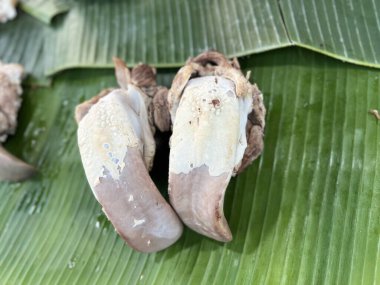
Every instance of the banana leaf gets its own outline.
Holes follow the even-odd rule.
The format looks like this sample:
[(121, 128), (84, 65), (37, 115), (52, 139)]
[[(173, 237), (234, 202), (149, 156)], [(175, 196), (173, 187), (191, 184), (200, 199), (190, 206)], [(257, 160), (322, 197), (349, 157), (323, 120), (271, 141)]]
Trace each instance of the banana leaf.
[(112, 1), (90, 0), (67, 1), (55, 0), (23, 0), (21, 7), (35, 15), (40, 14), (49, 20), (65, 7), (71, 7), (70, 11), (54, 18), (50, 26), (21, 12), (16, 19), (0, 26), (0, 61), (16, 61), (26, 66), (33, 84), (46, 85), (50, 81), (43, 75), (52, 75), (64, 69), (75, 67), (99, 68), (112, 66), (111, 58), (115, 55), (127, 59), (129, 66), (139, 62), (145, 62), (163, 67), (181, 66), (188, 57), (209, 49), (216, 49), (230, 56), (239, 56), (271, 50), (293, 45), (301, 46), (339, 59), (357, 64), (380, 68), (380, 58), (377, 51), (380, 50), (380, 6), (375, 0), (366, 0), (353, 2), (341, 1), (328, 1), (272, 0), (262, 1), (254, 0), (232, 1), (199, 1), (165, 0), (158, 3), (152, 0), (132, 1), (110, 0)]
[(65, 0), (21, 0), (20, 5), (21, 9), (33, 16), (39, 20), (49, 25), (54, 16), (67, 11), (70, 9), (70, 5), (69, 1)]
[(38, 20), (27, 14), (19, 11), (16, 19), (4, 24), (0, 24), (0, 61), (11, 63), (19, 63), (23, 65), (28, 75), (27, 83), (35, 85), (50, 85), (50, 80), (44, 75), (45, 71), (45, 57), (46, 49), (44, 53), (46, 30), (50, 28)]
[(190, 56), (195, 55), (204, 50), (215, 49), (219, 50), (230, 56), (242, 55), (271, 49), (289, 45), (289, 43), (276, 0), (269, 0), (263, 5), (258, 1), (245, 0), (241, 1), (186, 1), (166, 0), (158, 2), (149, 0), (137, 1), (93, 1), (81, 0), (70, 11), (65, 19), (56, 23), (54, 32), (51, 33), (51, 40), (47, 43), (52, 55), (47, 62), (46, 74), (53, 74), (60, 70), (75, 67), (112, 67), (111, 57), (117, 55), (127, 58), (129, 64), (134, 64), (140, 61), (158, 66), (179, 66)]
[[(379, 121), (367, 111), (380, 107), (380, 70), (350, 65), (303, 49), (289, 48), (247, 57), (241, 60), (244, 71), (250, 70), (263, 93), (268, 111), (264, 153), (241, 175), (231, 181), (225, 200), (225, 213), (234, 237), (232, 242), (225, 244), (211, 240), (187, 229), (179, 241), (170, 248), (156, 254), (144, 254), (133, 251), (118, 236), (104, 216), (87, 183), (81, 163), (76, 140), (76, 125), (72, 114), (75, 105), (94, 95), (103, 88), (117, 85), (112, 71), (83, 69), (66, 71), (57, 75), (51, 87), (26, 88), (17, 134), (5, 144), (7, 149), (38, 167), (40, 174), (32, 180), (17, 184), (0, 183), (0, 283), (5, 284), (353, 284), (380, 284), (380, 236)], [(153, 178), (164, 195), (167, 190), (167, 149), (165, 145), (158, 151)], [(172, 71), (158, 70), (163, 82), (169, 82)]]
[(365, 65), (380, 68), (380, 58), (379, 54), (380, 46), (380, 2), (375, 0), (353, 1), (348, 1), (336, 0), (332, 1), (324, 0), (320, 1), (316, 0), (307, 1), (299, 0), (280, 0), (279, 3), (289, 37), (293, 44), (314, 50), (339, 59), (357, 64)]
[(157, 2), (152, 0), (132, 1), (103, 1), (84, 0), (76, 2), (65, 19), (57, 22), (47, 44), (52, 56), (47, 60), (46, 74), (53, 74), (61, 70), (74, 67), (108, 67), (112, 65), (111, 58), (115, 55), (126, 58), (131, 65), (140, 61), (164, 67), (181, 65), (188, 57), (210, 49), (216, 49), (230, 56), (238, 56), (270, 50), (292, 45), (302, 46), (349, 62), (380, 68), (380, 58), (378, 52), (380, 48), (380, 4), (374, 0), (351, 1), (281, 0), (203, 1), (166, 0)]

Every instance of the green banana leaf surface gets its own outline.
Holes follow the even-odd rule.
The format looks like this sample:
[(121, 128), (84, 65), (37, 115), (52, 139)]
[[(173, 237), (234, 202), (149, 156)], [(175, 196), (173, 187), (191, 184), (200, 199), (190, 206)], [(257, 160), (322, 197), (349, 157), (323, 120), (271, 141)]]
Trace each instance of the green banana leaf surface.
[(35, 17), (37, 19), (47, 24), (49, 24), (55, 16), (61, 13), (68, 11), (70, 8), (71, 1), (65, 0), (21, 0), (20, 5), (21, 9)]
[[(73, 114), (77, 104), (97, 94), (101, 89), (116, 85), (112, 69), (76, 69), (57, 74), (50, 87), (24, 87), (24, 102), (20, 112), (18, 134), (8, 140), (5, 147), (14, 154), (35, 165), (39, 170), (39, 175), (26, 183), (0, 183), (0, 284), (354, 284), (380, 284), (380, 193), (379, 160), (380, 122), (367, 111), (380, 107), (380, 70), (344, 63), (310, 51), (293, 47), (250, 56), (239, 59), (244, 71), (252, 71), (251, 79), (258, 84), (263, 93), (267, 111), (264, 153), (246, 171), (231, 181), (226, 193), (224, 211), (235, 239), (226, 244), (211, 240), (187, 229), (178, 242), (166, 250), (153, 254), (144, 254), (134, 251), (125, 244), (104, 216), (87, 183), (81, 163), (76, 138), (76, 125)], [(167, 146), (163, 142), (158, 151), (153, 178), (163, 194), (167, 196)], [(168, 85), (175, 70), (158, 69), (160, 81)]]
[(50, 80), (45, 76), (45, 58), (44, 49), (47, 30), (49, 27), (31, 16), (20, 11), (18, 11), (18, 15), (15, 20), (0, 25), (0, 61), (5, 62), (15, 62), (23, 65), (28, 75), (27, 83), (33, 85), (50, 85)]
[(304, 47), (351, 63), (380, 68), (380, 3), (375, 0), (348, 1), (310, 0), (260, 0), (222, 1), (208, 0), (204, 1), (168, 0), (157, 1), (149, 0), (132, 1), (116, 0), (69, 0), (23, 0), (20, 7), (34, 17), (28, 16), (20, 11), (16, 19), (0, 26), (0, 60), (5, 61), (16, 61), (26, 66), (33, 79), (32, 84), (45, 85), (50, 82), (43, 76), (55, 74), (65, 69), (86, 67), (93, 68), (112, 67), (112, 56), (123, 57), (130, 66), (142, 61), (160, 67), (180, 67), (187, 58), (209, 49), (215, 49), (229, 56), (241, 56), (285, 47), (293, 45)]

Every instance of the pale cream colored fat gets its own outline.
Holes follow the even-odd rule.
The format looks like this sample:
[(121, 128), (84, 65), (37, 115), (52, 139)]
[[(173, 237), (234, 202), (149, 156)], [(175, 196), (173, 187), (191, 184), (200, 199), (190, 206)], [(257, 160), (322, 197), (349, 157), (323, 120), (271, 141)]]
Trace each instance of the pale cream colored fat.
[(186, 86), (177, 110), (171, 140), (170, 165), (170, 172), (178, 174), (183, 173), (187, 174), (193, 169), (204, 165), (208, 167), (210, 175), (214, 176), (218, 176), (224, 173), (231, 173), (234, 168), (241, 160), (247, 145), (245, 133), (245, 127), (247, 120), (247, 116), (251, 109), (252, 99), (246, 98), (239, 98), (236, 96), (234, 83), (230, 80), (217, 76), (206, 76), (199, 78), (191, 79)]
[[(101, 99), (92, 107), (84, 118), (79, 122), (78, 133), (78, 142), (81, 156), (87, 178), (91, 187), (95, 187), (99, 182), (99, 178), (104, 176), (104, 171), (107, 170), (114, 180), (118, 180), (121, 172), (125, 166), (123, 161), (128, 148), (138, 148), (143, 155), (143, 149), (142, 149), (144, 138), (150, 136), (153, 141), (149, 128), (147, 133), (141, 126), (140, 119), (135, 109), (132, 109), (127, 91), (121, 90), (116, 90)], [(142, 103), (137, 102), (134, 107)]]

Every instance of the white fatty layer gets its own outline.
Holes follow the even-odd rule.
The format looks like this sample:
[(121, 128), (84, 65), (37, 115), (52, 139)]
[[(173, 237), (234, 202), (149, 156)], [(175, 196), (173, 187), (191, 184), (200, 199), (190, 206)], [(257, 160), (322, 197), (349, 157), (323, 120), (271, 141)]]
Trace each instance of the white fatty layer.
[(193, 169), (204, 165), (208, 166), (210, 175), (214, 176), (218, 176), (226, 172), (231, 173), (236, 165), (240, 163), (247, 145), (245, 129), (248, 115), (251, 110), (252, 100), (249, 96), (238, 98), (235, 91), (235, 84), (230, 80), (216, 76), (207, 76), (190, 80), (185, 88), (176, 113), (176, 119), (173, 128), (173, 134), (171, 138), (170, 167), (170, 172), (178, 174), (183, 173), (187, 174)]
[(125, 166), (124, 159), (128, 148), (141, 146), (141, 129), (139, 119), (137, 115), (128, 102), (125, 91), (115, 90), (103, 98), (91, 108), (84, 118), (80, 121), (78, 129), (78, 142), (81, 156), (87, 178), (91, 187), (95, 187), (99, 182), (99, 178), (104, 176), (104, 171), (107, 170), (114, 180), (118, 180), (121, 172)]

